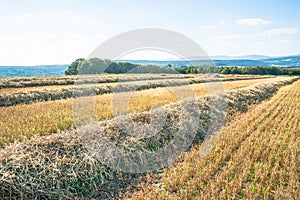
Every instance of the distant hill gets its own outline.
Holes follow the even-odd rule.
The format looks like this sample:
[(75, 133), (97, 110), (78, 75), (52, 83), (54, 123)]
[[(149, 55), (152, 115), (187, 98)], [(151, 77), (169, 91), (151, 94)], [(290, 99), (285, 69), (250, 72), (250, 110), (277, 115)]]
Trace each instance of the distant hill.
[(271, 58), (270, 56), (260, 55), (252, 55), (236, 56), (226, 56), (220, 55), (222, 56), (212, 56), (211, 58), (214, 60), (259, 60)]
[(280, 66), (285, 67), (296, 66), (300, 66), (300, 55), (296, 55), (292, 56), (278, 57), (276, 57), (270, 58), (262, 60), (265, 64), (266, 63), (271, 66)]
[(69, 65), (40, 65), (36, 66), (0, 66), (0, 77), (5, 77), (24, 76), (57, 76), (64, 75), (64, 72), (68, 66)]
[(272, 66), (287, 67), (300, 66), (300, 55), (280, 57), (272, 57), (261, 55), (248, 55), (244, 56), (239, 56), (235, 57), (227, 56), (212, 56), (210, 61), (205, 57), (189, 57), (188, 60), (163, 60), (165, 61), (157, 60), (117, 60), (120, 62), (130, 62), (136, 64), (147, 65), (151, 64), (152, 65), (166, 66), (166, 65), (170, 64), (174, 67), (197, 65), (200, 66), (212, 65), (213, 63), (217, 66)]

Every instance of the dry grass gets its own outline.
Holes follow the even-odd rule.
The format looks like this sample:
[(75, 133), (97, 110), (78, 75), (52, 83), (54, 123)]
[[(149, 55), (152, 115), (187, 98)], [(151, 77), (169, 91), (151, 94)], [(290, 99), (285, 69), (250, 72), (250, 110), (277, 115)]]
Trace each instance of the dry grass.
[(204, 158), (200, 156), (201, 153), (209, 143), (194, 146), (191, 151), (182, 156), (182, 161), (175, 166), (169, 167), (161, 176), (160, 180), (149, 177), (149, 182), (138, 186), (139, 190), (134, 193), (129, 192), (126, 196), (135, 199), (299, 199), (300, 195), (300, 95), (300, 80), (293, 84), (283, 87), (272, 99), (252, 108), (246, 114), (241, 114), (223, 128), (213, 151)]
[[(21, 141), (36, 136), (46, 135), (71, 128), (74, 123), (72, 105), (72, 99), (42, 102), (26, 105), (21, 105), (6, 107), (0, 107), (0, 147), (15, 141)], [(151, 107), (165, 104), (177, 101), (179, 96), (185, 92), (185, 86), (173, 87), (174, 90), (178, 91), (177, 96), (167, 88), (159, 88), (135, 92), (130, 99), (128, 110), (131, 112), (136, 111), (142, 111), (150, 109)], [(112, 108), (112, 98), (119, 99), (125, 94), (110, 94), (100, 95), (96, 97), (96, 115), (99, 120), (113, 117)], [(224, 82), (224, 89), (227, 90), (244, 87), (257, 83), (262, 82), (288, 79), (286, 78), (277, 78), (275, 79), (262, 79), (228, 82)], [(197, 96), (209, 94), (209, 90), (206, 84), (193, 84), (191, 87)]]
[[(51, 86), (55, 85), (56, 86), (73, 85), (76, 81), (80, 80), (80, 76), (56, 76), (54, 77), (27, 77), (23, 78), (19, 77), (20, 78), (0, 78), (0, 91), (6, 88), (8, 93), (9, 89), (15, 88), (16, 89), (11, 91), (21, 91), (16, 88), (31, 88), (29, 87), (37, 88), (45, 86)], [(89, 76), (89, 81), (95, 83), (101, 83), (122, 82), (148, 80), (174, 79), (193, 78), (197, 77), (202, 78), (206, 77), (209, 75), (201, 74), (159, 74), (111, 74), (106, 74), (104, 75), (95, 75)], [(264, 77), (274, 77), (271, 76), (247, 75), (221, 75), (218, 77), (230, 77), (234, 79), (239, 78), (237, 77), (252, 79)]]
[[(9, 88), (17, 88), (34, 87), (51, 86), (56, 85), (54, 86), (73, 85), (76, 81), (80, 80), (80, 76), (57, 76), (53, 77), (30, 77), (20, 78), (22, 77), (16, 78), (0, 78), (0, 89)], [(144, 80), (149, 80), (170, 79), (176, 79), (176, 78), (180, 79), (185, 78), (194, 77), (196, 75), (188, 75), (168, 74), (128, 74), (124, 75), (124, 74), (108, 74), (104, 75), (93, 75), (89, 76), (89, 81), (93, 83), (98, 83), (121, 82), (133, 81)], [(200, 77), (203, 75), (197, 75), (196, 76)]]
[[(65, 99), (73, 97), (75, 87), (76, 89), (76, 94), (84, 95), (86, 91), (79, 91), (78, 84), (82, 82), (92, 82), (97, 84), (88, 85), (84, 84), (97, 95), (105, 94), (115, 92), (124, 92), (162, 87), (168, 87), (193, 84), (208, 82), (218, 82), (223, 81), (265, 79), (273, 76), (247, 76), (243, 75), (233, 76), (229, 75), (225, 76), (213, 75), (215, 76), (201, 75), (166, 75), (164, 76), (160, 75), (129, 76), (98, 76), (78, 77), (75, 85), (61, 85), (39, 86), (32, 87), (10, 88), (6, 88), (0, 89), (0, 106), (11, 106), (21, 104), (30, 104), (39, 101), (45, 101)], [(38, 80), (33, 79), (30, 83), (39, 83)], [(68, 81), (70, 79), (64, 78)]]
[[(2, 150), (0, 156), (1, 165), (0, 170), (0, 197), (3, 199), (30, 199), (34, 198), (41, 199), (70, 199), (76, 197), (98, 196), (96, 198), (105, 198), (112, 197), (113, 191), (119, 188), (134, 176), (133, 174), (124, 174), (106, 167), (93, 157), (89, 153), (76, 134), (72, 130), (71, 132), (42, 137), (38, 137), (32, 140), (17, 144), (12, 145)], [(197, 195), (197, 187), (196, 183), (201, 183), (197, 178), (213, 178), (221, 168), (226, 167), (225, 161), (229, 158), (234, 157), (239, 150), (246, 152), (244, 148), (237, 148), (242, 141), (246, 141), (248, 132), (244, 133), (238, 135), (222, 134), (221, 141), (216, 147), (213, 154), (208, 156), (206, 160), (197, 158), (199, 151), (193, 150), (191, 154), (187, 154), (184, 158), (186, 162), (177, 167), (171, 168), (164, 173), (164, 185), (157, 188), (148, 185), (144, 185), (145, 191), (136, 194), (136, 197), (146, 198), (175, 197), (181, 198), (188, 197), (183, 195)], [(273, 83), (268, 83), (258, 84), (252, 87), (229, 91), (224, 98), (228, 105), (229, 111), (227, 115), (231, 115), (236, 111), (245, 111), (252, 104), (258, 103), (268, 98), (274, 94), (280, 86), (291, 83), (292, 79), (288, 81), (273, 81)], [(164, 129), (164, 134), (159, 134), (146, 141), (142, 140), (136, 142), (129, 142), (132, 140), (127, 136), (122, 134), (114, 125), (114, 119), (100, 122), (105, 134), (118, 145), (132, 148), (142, 143), (142, 148), (147, 148), (147, 144), (154, 142), (162, 144), (167, 141), (156, 138), (174, 134), (172, 127)], [(200, 128), (207, 123), (206, 117), (212, 116), (206, 113), (210, 100), (218, 97), (207, 96), (198, 98), (200, 115), (207, 116), (200, 121)], [(164, 106), (169, 112), (170, 117), (174, 117), (176, 123), (177, 115), (181, 113), (177, 106), (178, 102)], [(138, 114), (130, 114), (135, 117), (135, 121), (140, 123), (141, 119), (149, 115), (149, 111)], [(278, 102), (285, 102), (284, 99), (289, 98), (290, 90), (283, 90), (283, 97), (279, 98)], [(210, 168), (200, 168), (199, 163), (208, 164)], [(255, 116), (250, 115), (254, 121), (261, 118), (261, 115)], [(292, 153), (290, 158), (295, 159), (299, 155)], [(272, 148), (277, 144), (275, 141), (267, 147)], [(299, 81), (297, 86), (293, 85), (293, 89), (299, 89)], [(292, 101), (300, 98), (298, 93), (297, 98), (292, 97)], [(94, 191), (103, 191), (96, 195)], [(223, 167), (217, 163), (224, 163)], [(188, 190), (194, 186), (195, 190)], [(297, 120), (292, 122), (300, 124)], [(245, 124), (238, 121), (239, 125)], [(296, 148), (292, 144), (291, 149)], [(206, 170), (209, 170), (203, 174), (201, 173)], [(168, 125), (173, 126), (173, 122)], [(295, 105), (297, 101), (293, 101)], [(225, 144), (229, 144), (228, 148)], [(295, 167), (290, 169), (293, 171)], [(265, 154), (258, 154), (262, 156)]]

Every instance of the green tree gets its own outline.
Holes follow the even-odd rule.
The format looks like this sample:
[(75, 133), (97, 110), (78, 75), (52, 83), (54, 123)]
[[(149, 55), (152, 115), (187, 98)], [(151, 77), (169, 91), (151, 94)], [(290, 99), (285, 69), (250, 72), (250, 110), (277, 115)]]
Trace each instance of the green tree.
[(78, 73), (81, 74), (99, 74), (104, 73), (107, 68), (108, 68), (111, 63), (111, 61), (106, 59), (103, 60), (98, 58), (91, 58), (88, 60), (86, 60), (80, 63), (80, 65), (78, 67)]
[(231, 71), (229, 67), (223, 67), (221, 70), (221, 74), (231, 74)]
[(78, 74), (78, 68), (80, 64), (84, 61), (86, 60), (84, 58), (80, 58), (78, 59), (73, 62), (68, 66), (67, 70), (65, 70), (65, 75), (74, 75)]

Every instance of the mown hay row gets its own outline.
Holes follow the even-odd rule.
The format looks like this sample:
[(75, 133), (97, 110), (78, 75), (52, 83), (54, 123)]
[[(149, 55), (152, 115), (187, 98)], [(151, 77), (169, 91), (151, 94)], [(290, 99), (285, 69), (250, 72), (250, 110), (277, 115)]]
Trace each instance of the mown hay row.
[[(26, 91), (21, 91), (12, 93), (0, 93), (0, 106), (10, 106), (22, 104), (29, 104), (40, 101), (58, 100), (63, 99), (71, 98), (75, 96), (94, 95), (100, 95), (113, 92), (125, 92), (143, 90), (160, 87), (168, 87), (185, 85), (190, 84), (194, 84), (208, 82), (231, 81), (243, 80), (247, 80), (250, 78), (247, 76), (235, 77), (229, 76), (224, 78), (218, 77), (197, 78), (181, 79), (153, 79), (158, 77), (153, 77), (148, 80), (142, 81), (143, 80), (133, 82), (123, 83), (116, 83), (117, 88), (110, 84), (98, 86), (96, 85), (84, 85), (80, 88), (81, 84), (76, 83), (73, 87), (61, 88), (50, 89), (44, 88), (45, 89), (28, 90), (27, 92), (25, 87), (24, 90)], [(253, 79), (270, 78), (264, 76), (260, 76)]]
[[(86, 76), (74, 76), (52, 77), (39, 77), (17, 78), (6, 78), (0, 79), (0, 88), (13, 88), (34, 87), (40, 86), (61, 85), (72, 85), (81, 81), (83, 83), (102, 83), (123, 82), (134, 81), (147, 80), (151, 80), (172, 79), (176, 79), (189, 78), (195, 75), (179, 75), (153, 74), (151, 75), (107, 75), (103, 76), (99, 75), (89, 76), (87, 81)], [(196, 75), (200, 77), (203, 75)]]
[[(40, 137), (21, 143), (11, 145), (0, 152), (0, 199), (70, 199), (76, 197), (86, 197), (109, 198), (116, 195), (119, 189), (128, 185), (132, 179), (137, 174), (123, 173), (103, 165), (88, 149), (84, 139), (93, 136), (105, 136), (118, 147), (128, 151), (140, 150), (145, 152), (154, 151), (169, 142), (173, 138), (176, 133), (180, 115), (183, 113), (179, 103), (189, 104), (193, 105), (195, 101), (187, 100), (166, 105), (162, 107), (157, 108), (157, 110), (163, 109), (168, 119), (160, 133), (148, 138), (135, 139), (124, 132), (124, 127), (134, 124), (138, 124), (141, 132), (147, 133), (149, 118), (151, 111), (126, 115), (121, 118), (108, 120), (101, 122), (96, 132), (92, 132), (93, 126), (86, 125), (76, 130), (44, 137)], [(207, 96), (196, 98), (199, 108), (197, 111), (201, 117), (199, 120), (199, 126), (196, 137), (201, 141), (211, 131), (210, 127), (215, 127), (219, 128), (223, 123), (219, 123), (219, 119), (222, 119), (225, 115), (228, 120), (234, 111), (245, 111), (252, 104), (258, 103), (270, 97), (277, 91), (279, 87), (291, 83), (297, 79), (288, 79), (290, 80), (258, 84), (247, 88), (229, 91), (223, 96)], [(79, 130), (86, 130), (86, 137), (81, 137), (77, 134)], [(228, 112), (224, 112), (223, 105), (227, 105)], [(214, 104), (221, 101), (225, 102), (225, 104)], [(133, 121), (127, 121), (129, 115)], [(213, 126), (208, 126), (211, 122)]]
[[(65, 85), (72, 85), (79, 82), (86, 83), (91, 83), (95, 84), (100, 83), (125, 82), (132, 81), (153, 80), (172, 79), (184, 79), (196, 77), (200, 78), (204, 78), (209, 76), (209, 75), (202, 74), (145, 74), (141, 75), (127, 74), (123, 74), (119, 75), (99, 75), (89, 76), (87, 81), (86, 76), (72, 76), (50, 77), (41, 77), (9, 78), (0, 78), (0, 89), (5, 88), (14, 88), (35, 87), (42, 86)], [(253, 79), (261, 77), (256, 75), (227, 75), (219, 77), (230, 77), (234, 78), (241, 77), (248, 77), (249, 79)]]

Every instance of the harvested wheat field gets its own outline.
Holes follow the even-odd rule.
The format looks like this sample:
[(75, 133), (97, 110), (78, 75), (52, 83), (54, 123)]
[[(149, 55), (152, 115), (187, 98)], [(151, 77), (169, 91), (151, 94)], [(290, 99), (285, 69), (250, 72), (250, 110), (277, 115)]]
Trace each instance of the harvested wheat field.
[[(74, 119), (72, 95), (61, 98), (72, 83), (72, 79), (34, 78), (38, 80), (24, 79), (18, 88), (11, 88), (16, 79), (3, 79), (2, 95), (6, 103), (1, 102), (0, 113), (0, 199), (121, 199), (125, 198), (140, 199), (261, 199), (299, 199), (300, 155), (300, 109), (300, 82), (298, 77), (242, 76), (207, 77), (200, 75), (180, 78), (174, 75), (162, 76), (155, 75), (147, 77), (142, 76), (128, 78), (122, 82), (122, 90), (113, 91), (109, 84), (113, 85), (120, 77), (103, 77), (99, 79), (95, 77), (96, 89), (106, 88), (105, 92), (95, 92), (95, 116), (98, 122), (81, 125)], [(176, 142), (187, 148), (184, 153), (173, 148), (173, 154), (180, 157), (169, 157), (163, 164), (149, 157), (148, 161), (138, 158), (131, 159), (130, 155), (140, 151), (147, 156), (161, 151), (179, 137)], [(113, 114), (113, 99), (124, 101), (125, 97), (137, 87), (141, 88), (131, 94), (127, 110), (121, 110), (118, 117)], [(153, 127), (148, 127), (152, 116), (160, 123), (159, 113), (163, 113), (167, 120), (155, 135), (149, 135)], [(42, 91), (51, 96), (56, 90), (59, 101), (52, 97), (30, 101), (26, 100), (32, 91)], [(125, 152), (117, 163), (112, 158), (118, 155), (106, 148), (106, 144), (112, 144)], [(223, 82), (222, 86), (226, 93), (210, 94), (214, 84)], [(148, 137), (135, 137), (125, 131), (131, 130)], [(187, 90), (191, 91), (196, 96), (190, 96)], [(103, 152), (99, 155), (98, 151), (100, 147)]]
[[(61, 100), (52, 101), (50, 97), (47, 101), (39, 102), (34, 102), (30, 104), (23, 104), (5, 107), (0, 107), (0, 112), (6, 114), (0, 115), (0, 129), (2, 130), (0, 133), (0, 147), (15, 141), (21, 141), (36, 136), (47, 135), (71, 128), (74, 123), (73, 112), (73, 99), (69, 98)], [(146, 89), (134, 92), (130, 100), (128, 110), (132, 112), (135, 111), (143, 111), (148, 110), (152, 107), (176, 101), (180, 98), (181, 92), (183, 94), (186, 89), (184, 85), (178, 87), (165, 85), (164, 87), (159, 87), (151, 89)], [(225, 79), (234, 81), (224, 81), (224, 89), (227, 90), (244, 87), (260, 82), (273, 81), (279, 79), (286, 79), (285, 77), (279, 78), (260, 76), (232, 76), (230, 75)], [(110, 118), (113, 116), (112, 109), (112, 98), (117, 99), (122, 99), (123, 92), (116, 94), (105, 94), (96, 96), (96, 115), (99, 120)], [(200, 83), (198, 84), (191, 84), (189, 89), (193, 90), (195, 94), (199, 96), (209, 94), (210, 92), (207, 83)], [(176, 95), (168, 88), (171, 88), (176, 91), (180, 95)], [(131, 84), (127, 83), (128, 86), (134, 88)], [(124, 85), (122, 81), (122, 90), (124, 90)], [(12, 102), (8, 97), (8, 104)], [(146, 81), (139, 84), (148, 84)], [(26, 88), (24, 88), (24, 93), (27, 93)], [(254, 77), (254, 79), (249, 79), (249, 77)], [(26, 98), (30, 100), (30, 96)], [(184, 83), (185, 83), (189, 80), (187, 79)]]
[(141, 184), (133, 191), (127, 192), (126, 197), (132, 199), (242, 199), (299, 199), (300, 195), (300, 85), (300, 80), (290, 85), (282, 87), (270, 100), (266, 101), (259, 105), (251, 107), (246, 113), (240, 114), (228, 123), (222, 128), (220, 136), (212, 152), (208, 154), (205, 158), (201, 158), (200, 154), (205, 148), (205, 144), (194, 145), (190, 152), (184, 154), (176, 165), (170, 167), (158, 176), (149, 176), (146, 183)]
[[(161, 87), (169, 87), (193, 84), (201, 83), (226, 81), (251, 80), (272, 78), (276, 78), (273, 76), (255, 76), (243, 75), (211, 76), (197, 75), (193, 76), (189, 75), (181, 76), (183, 75), (147, 75), (141, 76), (131, 75), (123, 76), (98, 76), (59, 78), (45, 78), (41, 80), (36, 78), (28, 78), (24, 80), (20, 78), (20, 83), (13, 85), (16, 81), (16, 80), (12, 78), (12, 83), (4, 78), (7, 82), (3, 81), (2, 86), (0, 80), (0, 106), (11, 106), (21, 104), (30, 104), (35, 102), (44, 101), (65, 99), (73, 97), (74, 84), (76, 86), (80, 84), (92, 84), (93, 90), (96, 95), (120, 92), (130, 92), (138, 90), (142, 90)], [(77, 93), (85, 93), (77, 88)], [(61, 81), (61, 79), (66, 81)]]

